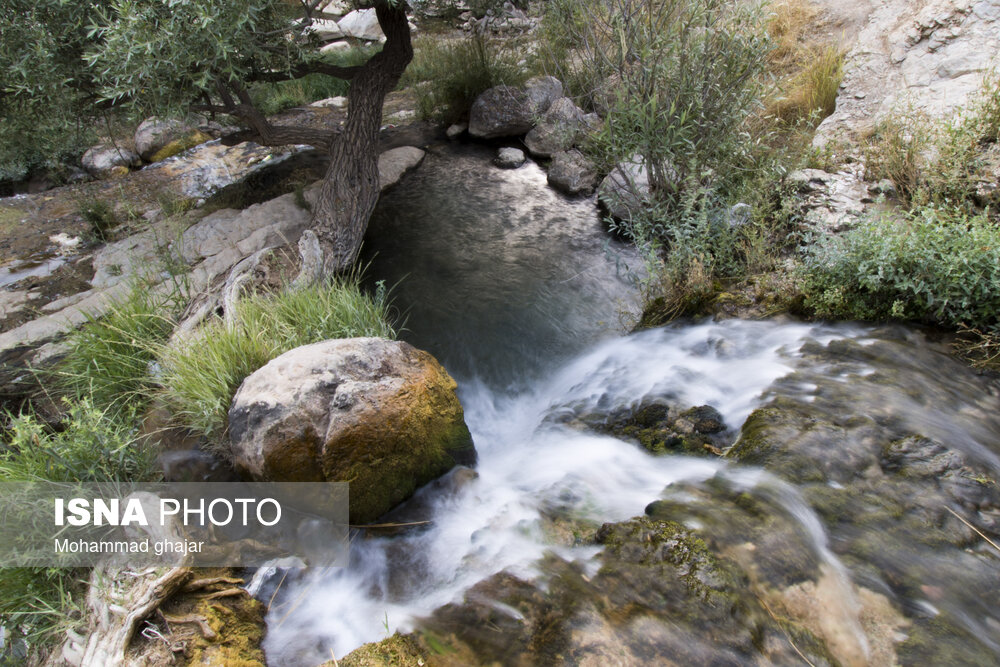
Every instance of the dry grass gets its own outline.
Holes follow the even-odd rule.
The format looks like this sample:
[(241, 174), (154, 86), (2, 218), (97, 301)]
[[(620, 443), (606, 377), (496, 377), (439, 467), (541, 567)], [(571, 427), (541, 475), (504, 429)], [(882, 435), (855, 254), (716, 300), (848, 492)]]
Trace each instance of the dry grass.
[(783, 0), (772, 5), (772, 17), (768, 26), (768, 34), (776, 46), (769, 56), (772, 71), (779, 74), (786, 74), (801, 67), (803, 53), (813, 48), (815, 44), (810, 38), (810, 34), (815, 34), (815, 25), (818, 19), (818, 11), (806, 0)]
[(816, 36), (823, 34), (819, 12), (806, 0), (784, 0), (771, 6), (773, 13), (767, 30), (775, 46), (769, 57), (769, 66), (778, 83), (772, 96), (766, 106), (768, 114), (788, 124), (806, 121), (815, 124), (834, 111), (837, 93), (842, 77), (843, 51), (834, 44)]

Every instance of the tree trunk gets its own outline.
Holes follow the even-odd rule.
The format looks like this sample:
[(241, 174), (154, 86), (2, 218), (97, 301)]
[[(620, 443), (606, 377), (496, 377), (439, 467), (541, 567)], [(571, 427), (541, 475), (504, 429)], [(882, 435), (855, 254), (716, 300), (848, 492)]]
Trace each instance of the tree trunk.
[(380, 192), (378, 168), (378, 139), (382, 116), (382, 108), (386, 95), (394, 89), (413, 54), (409, 28), (402, 0), (393, 8), (385, 0), (379, 0), (375, 5), (378, 21), (387, 39), (382, 51), (371, 58), (352, 79), (348, 94), (349, 110), (344, 130), (334, 138), (329, 148), (330, 162), (317, 202), (313, 209), (312, 227), (324, 253), (324, 272), (328, 275), (348, 269), (355, 260)]

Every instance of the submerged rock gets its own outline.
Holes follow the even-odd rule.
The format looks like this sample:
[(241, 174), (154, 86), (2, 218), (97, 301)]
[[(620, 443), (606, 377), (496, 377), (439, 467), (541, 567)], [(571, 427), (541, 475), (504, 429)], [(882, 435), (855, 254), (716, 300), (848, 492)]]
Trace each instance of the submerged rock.
[[(1000, 572), (995, 551), (986, 540), (1000, 541), (1000, 488), (997, 484), (996, 434), (1000, 432), (996, 408), (997, 387), (923, 341), (917, 346), (904, 339), (865, 341), (844, 340), (804, 345), (801, 367), (768, 390), (772, 398), (749, 416), (728, 456), (745, 463), (759, 466), (796, 485), (805, 501), (823, 521), (839, 557), (850, 569), (879, 584), (912, 624), (899, 651), (901, 664), (988, 664), (996, 661), (996, 645), (968, 621), (975, 616), (994, 628), (1000, 626), (994, 603), (980, 592), (1000, 589)], [(930, 599), (934, 607), (933, 617), (921, 611)]]
[(666, 398), (653, 396), (644, 399), (634, 406), (615, 410), (608, 413), (592, 413), (578, 416), (579, 421), (588, 428), (620, 437), (636, 440), (645, 449), (655, 454), (678, 453), (703, 456), (710, 454), (719, 455), (730, 444), (733, 434), (727, 427), (721, 414), (714, 407), (706, 405), (693, 407), (673, 405)]
[(327, 341), (297, 348), (274, 359), (245, 380), (234, 398), (229, 414), (231, 450), (236, 469), (252, 479), (278, 481), (350, 481), (350, 514), (352, 523), (370, 522), (410, 496), (416, 489), (457, 465), (475, 462), (475, 450), (455, 391), (456, 383), (432, 356), (405, 343), (375, 338), (356, 338)]
[[(477, 584), (466, 593), (463, 601), (445, 605), (423, 620), (403, 645), (409, 653), (446, 655), (453, 660), (444, 664), (480, 665), (553, 664), (594, 665), (700, 664), (725, 665), (757, 664), (796, 664), (795, 651), (787, 638), (789, 634), (769, 616), (750, 590), (748, 578), (734, 562), (713, 554), (702, 539), (676, 521), (641, 517), (600, 527), (593, 540), (602, 547), (596, 573), (585, 573), (581, 566), (550, 555), (540, 563), (541, 579), (531, 582), (504, 571)], [(815, 665), (831, 665), (822, 643), (803, 628), (790, 624), (798, 645)], [(400, 646), (398, 636), (388, 645), (380, 643), (358, 649), (359, 655)]]

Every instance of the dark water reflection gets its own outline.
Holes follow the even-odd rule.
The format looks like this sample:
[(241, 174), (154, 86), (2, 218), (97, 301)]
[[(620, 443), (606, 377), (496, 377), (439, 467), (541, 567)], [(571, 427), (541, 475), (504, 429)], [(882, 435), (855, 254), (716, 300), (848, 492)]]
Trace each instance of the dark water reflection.
[(591, 342), (622, 332), (623, 313), (636, 310), (635, 272), (641, 263), (633, 250), (609, 238), (600, 221), (592, 199), (569, 199), (548, 188), (543, 170), (531, 162), (516, 170), (500, 170), (490, 164), (491, 151), (480, 146), (431, 150), (420, 167), (381, 199), (366, 236), (364, 255), (371, 264), (368, 278), (396, 285), (395, 303), (407, 316), (406, 340), (433, 353), (460, 380), (476, 377), (495, 388), (522, 389), (546, 369), (552, 368)]

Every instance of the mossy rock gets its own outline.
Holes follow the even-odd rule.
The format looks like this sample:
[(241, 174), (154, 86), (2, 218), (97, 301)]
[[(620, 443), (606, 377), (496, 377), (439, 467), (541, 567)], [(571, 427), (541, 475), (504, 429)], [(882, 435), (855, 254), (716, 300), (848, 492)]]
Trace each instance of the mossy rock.
[(327, 341), (297, 348), (279, 356), (247, 378), (235, 396), (229, 415), (229, 429), (234, 465), (241, 474), (254, 479), (272, 481), (342, 481), (350, 483), (350, 519), (353, 524), (369, 523), (412, 495), (417, 488), (446, 473), (457, 464), (472, 465), (477, 457), (456, 392), (457, 384), (431, 355), (404, 343), (375, 338), (358, 338)]
[(422, 647), (414, 635), (403, 635), (397, 633), (379, 642), (366, 644), (353, 651), (336, 662), (332, 661), (324, 663), (324, 667), (422, 667), (430, 665), (430, 652)]
[(177, 139), (170, 141), (151, 155), (149, 161), (153, 163), (161, 161), (179, 154), (186, 150), (211, 140), (212, 137), (198, 130), (192, 130), (191, 132)]
[(670, 404), (665, 397), (649, 397), (641, 401), (635, 407), (616, 410), (608, 414), (593, 413), (585, 416), (582, 420), (588, 427), (599, 432), (637, 441), (646, 450), (655, 454), (684, 454), (696, 456), (720, 455), (732, 440), (722, 416), (715, 408), (706, 405), (689, 408)]
[[(595, 538), (602, 547), (597, 574), (586, 574), (580, 565), (550, 555), (541, 560), (538, 579), (530, 582), (505, 571), (483, 581), (468, 591), (463, 602), (443, 606), (420, 624), (421, 642), (432, 636), (440, 652), (431, 656), (427, 664), (499, 665), (558, 664), (656, 664), (670, 659), (671, 664), (747, 664), (770, 659), (775, 664), (791, 664), (795, 655), (781, 627), (763, 610), (750, 590), (748, 578), (735, 563), (715, 554), (702, 537), (679, 523), (645, 516), (600, 527)], [(809, 647), (823, 644), (801, 628), (795, 628)], [(767, 649), (762, 648), (761, 639), (767, 638)], [(831, 664), (820, 659), (814, 664)]]

